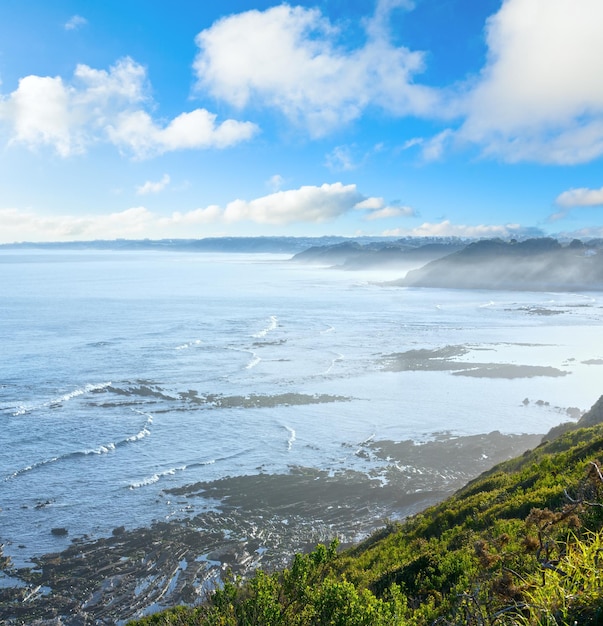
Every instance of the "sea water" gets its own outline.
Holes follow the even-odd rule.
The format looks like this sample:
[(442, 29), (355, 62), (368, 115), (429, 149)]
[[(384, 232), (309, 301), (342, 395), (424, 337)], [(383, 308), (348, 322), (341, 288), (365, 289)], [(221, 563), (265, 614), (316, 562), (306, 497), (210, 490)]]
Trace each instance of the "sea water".
[[(0, 540), (17, 564), (30, 556), (60, 549), (75, 536), (101, 537), (120, 525), (131, 528), (194, 514), (217, 504), (201, 498), (185, 506), (165, 496), (165, 489), (231, 476), (288, 472), (293, 466), (336, 472), (347, 469), (367, 471), (367, 460), (353, 453), (362, 442), (414, 440), (421, 443), (445, 431), (453, 436), (492, 432), (542, 433), (575, 413), (567, 408), (588, 409), (601, 394), (603, 297), (600, 293), (554, 293), (406, 289), (386, 284), (402, 273), (352, 272), (296, 264), (284, 255), (226, 255), (150, 252), (1, 250), (0, 263)], [(457, 363), (546, 367), (560, 374), (504, 376), (470, 376), (446, 367), (426, 365), (396, 372), (386, 365), (410, 350), (437, 351), (450, 345), (460, 350)], [(53, 528), (68, 528), (70, 538), (60, 539), (49, 532)], [(372, 459), (373, 476), (385, 461)]]

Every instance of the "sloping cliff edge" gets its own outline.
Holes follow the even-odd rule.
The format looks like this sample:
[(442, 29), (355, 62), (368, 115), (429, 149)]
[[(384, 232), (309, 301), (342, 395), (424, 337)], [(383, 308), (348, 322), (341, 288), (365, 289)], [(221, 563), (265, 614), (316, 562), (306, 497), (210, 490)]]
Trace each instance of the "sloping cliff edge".
[(442, 503), (399, 523), (390, 523), (362, 543), (339, 553), (335, 544), (317, 547), (310, 555), (298, 555), (287, 569), (271, 573), (259, 572), (246, 583), (232, 578), (208, 596), (207, 604), (195, 609), (182, 607), (136, 622), (141, 626), (151, 624), (264, 624), (321, 624), (403, 626), (470, 624), (600, 624), (603, 617), (603, 587), (599, 582), (600, 555), (603, 550), (603, 423), (603, 396), (590, 411), (558, 437), (553, 431), (534, 449), (489, 470)]

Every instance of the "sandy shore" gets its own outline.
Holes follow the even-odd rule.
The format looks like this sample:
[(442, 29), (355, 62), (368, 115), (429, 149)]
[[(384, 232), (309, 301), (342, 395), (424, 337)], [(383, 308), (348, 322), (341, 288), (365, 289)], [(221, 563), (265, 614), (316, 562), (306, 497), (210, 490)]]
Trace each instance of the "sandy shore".
[(190, 484), (164, 494), (184, 504), (203, 497), (215, 503), (215, 509), (192, 518), (155, 523), (152, 527), (128, 531), (117, 527), (109, 538), (74, 539), (68, 550), (36, 558), (33, 568), (15, 570), (0, 558), (4, 573), (0, 580), (0, 622), (8, 624), (62, 624), (72, 626), (88, 623), (112, 624), (179, 603), (198, 604), (227, 568), (244, 576), (259, 565), (269, 570), (287, 565), (292, 555), (338, 536), (344, 545), (357, 541), (383, 525), (385, 520), (405, 518), (441, 500), (499, 461), (516, 456), (540, 443), (539, 435), (503, 435), (498, 432), (468, 437), (451, 437), (445, 433), (419, 446), (412, 442), (370, 441), (354, 450), (358, 457), (367, 459), (367, 467), (376, 467), (370, 460), (382, 459), (383, 471), (326, 473), (302, 467), (292, 468), (289, 474), (228, 477), (214, 482)]

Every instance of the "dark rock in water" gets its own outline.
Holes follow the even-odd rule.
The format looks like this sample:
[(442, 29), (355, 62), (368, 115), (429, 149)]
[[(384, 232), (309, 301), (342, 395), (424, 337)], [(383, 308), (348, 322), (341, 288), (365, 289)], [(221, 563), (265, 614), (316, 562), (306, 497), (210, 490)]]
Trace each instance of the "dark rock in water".
[(62, 527), (51, 528), (51, 533), (56, 536), (65, 536), (68, 534), (68, 530), (66, 528)]
[(205, 498), (219, 505), (192, 518), (155, 523), (148, 528), (128, 529), (115, 528), (109, 537), (76, 541), (60, 552), (31, 558), (34, 566), (6, 572), (20, 583), (14, 587), (0, 588), (0, 623), (25, 624), (59, 623), (65, 626), (81, 626), (85, 624), (116, 624), (165, 607), (181, 604), (199, 605), (228, 569), (236, 576), (247, 576), (260, 565), (268, 572), (287, 566), (294, 553), (307, 551), (338, 536), (342, 546), (349, 545), (381, 527), (384, 519), (399, 519), (439, 502), (495, 463), (514, 456), (538, 444), (539, 435), (504, 435), (500, 433), (463, 437), (440, 433), (435, 440), (416, 445), (413, 441), (400, 442), (371, 440), (343, 451), (347, 455), (359, 450), (361, 457), (387, 460), (383, 473), (344, 471), (332, 473), (299, 466), (282, 475), (261, 474), (231, 477), (169, 489), (164, 492), (190, 502)]
[(113, 536), (117, 536), (122, 535), (125, 533), (125, 526), (121, 526), (113, 529), (112, 534)]

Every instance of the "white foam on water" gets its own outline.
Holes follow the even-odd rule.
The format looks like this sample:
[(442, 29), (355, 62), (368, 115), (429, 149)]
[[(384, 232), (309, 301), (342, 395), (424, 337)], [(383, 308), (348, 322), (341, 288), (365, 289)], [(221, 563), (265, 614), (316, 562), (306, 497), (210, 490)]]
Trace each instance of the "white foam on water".
[(344, 355), (337, 352), (337, 356), (336, 356), (332, 359), (331, 363), (327, 369), (326, 371), (325, 369), (324, 375), (331, 373), (331, 372), (337, 363), (342, 362), (344, 359)]
[(25, 415), (32, 412), (46, 408), (55, 408), (75, 398), (91, 393), (104, 390), (111, 386), (112, 382), (104, 382), (106, 383), (94, 384), (87, 384), (82, 387), (77, 388), (72, 391), (50, 400), (37, 404), (21, 404), (16, 407), (15, 408), (12, 414), (15, 417)]
[(163, 478), (174, 475), (178, 472), (184, 472), (187, 468), (186, 464), (181, 466), (175, 467), (169, 469), (162, 472), (156, 473), (149, 477), (145, 478), (140, 481), (134, 482), (129, 484), (129, 489), (132, 490), (137, 489), (148, 486), (154, 484), (158, 482)]
[(175, 350), (184, 350), (197, 346), (201, 345), (203, 343), (202, 341), (197, 339), (197, 340), (192, 341), (175, 347)]
[(278, 324), (278, 319), (276, 315), (271, 315), (269, 323), (264, 329), (252, 335), (255, 338), (263, 338), (269, 333), (277, 328)]
[(153, 423), (153, 417), (151, 414), (145, 413), (135, 409), (132, 409), (132, 411), (138, 414), (143, 415), (147, 417), (147, 419), (140, 431), (134, 435), (133, 435), (124, 440), (129, 443), (138, 441), (143, 439), (146, 437), (151, 435), (150, 427)]
[(107, 444), (102, 445), (97, 448), (93, 449), (88, 449), (81, 452), (77, 452), (72, 455), (66, 455), (66, 457), (69, 456), (86, 455), (84, 456), (93, 455), (100, 455), (107, 454), (111, 452), (115, 451), (116, 447), (115, 443), (112, 442)]
[(285, 429), (289, 432), (289, 436), (287, 440), (287, 450), (290, 452), (296, 439), (296, 431), (292, 428), (288, 426), (285, 426)]

